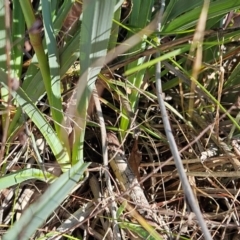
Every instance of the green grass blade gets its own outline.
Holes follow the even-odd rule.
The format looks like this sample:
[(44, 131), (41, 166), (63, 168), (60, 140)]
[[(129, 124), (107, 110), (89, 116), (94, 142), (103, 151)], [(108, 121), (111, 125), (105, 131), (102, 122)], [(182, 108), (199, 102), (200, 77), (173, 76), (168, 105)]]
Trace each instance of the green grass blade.
[[(70, 166), (70, 161), (69, 156), (67, 151), (63, 146), (55, 131), (53, 130), (51, 126), (46, 119), (45, 119), (40, 111), (28, 97), (25, 93), (20, 87), (17, 91), (18, 92), (12, 91), (12, 95), (16, 100), (21, 107), (31, 119), (35, 124), (39, 130), (40, 130), (50, 147), (58, 162), (61, 166), (63, 171), (69, 170)], [(0, 81), (2, 85), (6, 88), (7, 86), (7, 80), (6, 74), (2, 71), (0, 69)]]
[[(134, 2), (133, 0), (133, 5), (132, 12), (130, 16), (129, 23), (131, 25), (138, 24), (138, 27), (143, 28), (150, 22), (151, 17), (151, 13), (154, 1), (141, 1), (135, 0)], [(128, 97), (130, 107), (134, 114), (135, 110), (136, 111), (140, 94), (138, 90), (141, 87), (142, 83), (145, 73), (145, 69), (143, 69), (136, 72), (130, 76), (129, 75), (128, 80), (135, 88), (136, 89), (132, 89), (131, 92)], [(125, 68), (126, 71), (139, 66), (143, 64), (144, 62), (149, 60), (149, 57), (143, 57), (127, 65)], [(120, 129), (124, 131), (122, 133), (121, 135), (122, 139), (125, 135), (125, 131), (128, 129), (129, 125), (129, 117), (128, 119), (124, 118), (121, 118), (120, 125)], [(129, 52), (130, 53), (139, 51), (143, 51), (146, 47), (146, 43), (143, 39), (143, 41), (133, 47)], [(129, 32), (127, 37), (131, 37), (134, 33), (130, 32)], [(123, 111), (126, 115), (127, 111), (124, 107)]]
[(21, 240), (30, 239), (32, 235), (36, 230), (49, 216), (61, 203), (65, 198), (78, 183), (82, 177), (85, 170), (86, 170), (90, 163), (85, 163), (83, 164), (79, 162), (74, 166), (57, 179), (46, 191), (39, 199), (39, 200), (34, 203), (26, 209), (19, 221), (17, 221), (9, 231), (3, 236), (3, 240), (16, 239)]
[[(5, 8), (5, 1), (1, 0), (3, 1), (0, 1), (0, 30), (1, 34), (0, 41), (0, 68), (5, 71), (7, 70), (7, 66), (6, 61), (7, 57), (6, 52), (6, 41), (11, 39), (7, 39), (7, 35), (5, 23), (5, 13), (6, 15)], [(1, 99), (5, 102), (9, 101), (8, 100), (8, 88), (1, 88)], [(1, 118), (2, 118), (2, 128), (4, 128), (5, 127), (6, 115), (7, 114), (3, 114)]]
[[(30, 40), (33, 47), (35, 51), (38, 61), (39, 66), (42, 76), (50, 105), (51, 110), (53, 115), (55, 128), (59, 137), (60, 137), (60, 131), (61, 129), (59, 125), (62, 119), (61, 106), (60, 95), (61, 97), (60, 90), (60, 79), (59, 75), (55, 76), (57, 69), (52, 70), (52, 79), (51, 76), (47, 57), (44, 51), (44, 47), (41, 38), (40, 33), (31, 31), (32, 26), (34, 26), (37, 22), (34, 15), (32, 7), (30, 2), (24, 0), (20, 2), (26, 22), (28, 29), (30, 29), (29, 34)], [(47, 44), (52, 39), (55, 43), (55, 39), (53, 36), (53, 30), (51, 18), (51, 12), (49, 6), (45, 0), (43, 3), (44, 18), (45, 17), (44, 21), (45, 27), (45, 32), (47, 36)], [(55, 51), (57, 50), (56, 46), (53, 42), (53, 48), (51, 43), (48, 47), (51, 63), (55, 69), (57, 65), (58, 67), (57, 59)], [(67, 135), (62, 132), (62, 136)], [(66, 145), (68, 141), (64, 141)], [(66, 139), (66, 136), (61, 138)], [(65, 147), (69, 148), (68, 146)]]
[(43, 170), (37, 169), (32, 168), (30, 169), (26, 169), (16, 172), (10, 174), (6, 174), (6, 175), (0, 178), (0, 190), (7, 189), (5, 188), (11, 187), (17, 184), (19, 184), (25, 181), (29, 180), (34, 179), (46, 182), (46, 179), (48, 183), (49, 182), (55, 179), (56, 177), (53, 175), (47, 172), (44, 175), (42, 171)]
[(119, 29), (119, 24), (116, 23), (120, 21), (121, 13), (121, 7), (120, 7), (115, 11), (114, 16), (114, 21), (112, 27), (112, 29), (109, 41), (109, 50), (113, 49), (117, 44), (118, 35)]
[(24, 48), (24, 44), (25, 24), (24, 17), (20, 7), (19, 1), (17, 0), (13, 0), (13, 10), (12, 15), (13, 19), (12, 26), (12, 64), (11, 68), (13, 72), (13, 76), (19, 79), (21, 78), (22, 71), (23, 53), (22, 49)]
[[(36, 55), (34, 55), (31, 63), (26, 73), (22, 87), (25, 92), (32, 101), (35, 102), (41, 99), (44, 95), (46, 91), (39, 68), (37, 59)], [(78, 30), (68, 43), (63, 48), (59, 50), (60, 54), (60, 73), (61, 79), (69, 68), (79, 56), (79, 40), (80, 30)], [(55, 30), (53, 32), (58, 32), (62, 25), (63, 20), (66, 16), (74, 1), (64, 1), (55, 20), (53, 25)], [(20, 108), (16, 113), (9, 127), (8, 136), (10, 136), (22, 125), (21, 114)]]
[(80, 57), (81, 73), (81, 77), (77, 86), (76, 91), (77, 105), (78, 103), (77, 110), (79, 115), (75, 129), (76, 137), (76, 141), (74, 142), (72, 156), (73, 164), (83, 159), (83, 146), (86, 123), (86, 117), (87, 109), (89, 101), (92, 91), (94, 87), (97, 76), (104, 64), (104, 60), (97, 64), (93, 65), (96, 60), (106, 56), (109, 42), (109, 38), (112, 24), (112, 20), (114, 11), (115, 1), (99, 0), (94, 1), (84, 1), (83, 6), (83, 15), (81, 28), (80, 45)]
[[(28, 97), (34, 102), (35, 102), (41, 99), (41, 98), (45, 93), (45, 89), (44, 84), (41, 78), (41, 74), (37, 66), (33, 64), (28, 68), (30, 68), (27, 73), (27, 79), (25, 79), (22, 87)], [(79, 41), (80, 31), (78, 31), (71, 40), (63, 49), (60, 54), (60, 63), (61, 67), (60, 69), (60, 73), (61, 79), (73, 63), (79, 56)], [(16, 129), (22, 125), (22, 121), (20, 119), (21, 114), (21, 110), (19, 109), (16, 113), (10, 125), (8, 134), (11, 135)], [(35, 61), (34, 59), (36, 59), (37, 64), (37, 60), (35, 56), (33, 61)]]
[(74, 0), (65, 0), (61, 5), (60, 9), (58, 9), (57, 15), (55, 20), (54, 18), (54, 29), (56, 32), (57, 33), (59, 32), (66, 17), (73, 4), (76, 1)]
[[(60, 130), (58, 123), (62, 121), (61, 112), (55, 110), (56, 108), (52, 106), (61, 107), (61, 103), (59, 103), (59, 95), (60, 83), (59, 84), (60, 77), (54, 75), (58, 71), (58, 67), (56, 53), (55, 51), (57, 50), (55, 42), (56, 42), (54, 37), (51, 16), (50, 4), (46, 1), (42, 1), (43, 5), (42, 7), (43, 13), (43, 17), (45, 28), (45, 32), (47, 40), (46, 40), (48, 48), (50, 59), (50, 63), (53, 64), (55, 69), (51, 71), (52, 76), (50, 75), (50, 71), (47, 57), (44, 51), (44, 47), (41, 38), (40, 33), (36, 33), (29, 31), (30, 40), (35, 51), (40, 69), (43, 79), (45, 87), (51, 107), (53, 118), (57, 121), (54, 124), (58, 134)], [(34, 16), (30, 1), (20, 1), (21, 5), (28, 29), (31, 29), (37, 21)], [(53, 40), (53, 43), (49, 42)], [(53, 92), (54, 89), (57, 92)]]
[(203, 0), (193, 0), (189, 2), (188, 0), (180, 0), (182, 1), (176, 0), (170, 0), (165, 10), (163, 17), (162, 26), (163, 26), (169, 22), (170, 21), (175, 19), (179, 16), (195, 8), (200, 7), (203, 5)]
[(154, 237), (149, 234), (145, 229), (140, 226), (140, 225), (128, 222), (120, 222), (120, 227), (123, 229), (128, 229), (128, 230), (133, 232), (139, 236), (142, 238), (140, 239), (156, 240), (161, 240), (163, 239), (157, 236), (157, 238)]
[(56, 39), (54, 34), (51, 13), (51, 2), (44, 0), (42, 2), (42, 10), (44, 27), (45, 37), (48, 53), (49, 66), (50, 70), (51, 80), (51, 93), (48, 97), (52, 110), (52, 115), (54, 120), (56, 132), (60, 138), (60, 128), (61, 130), (60, 122), (61, 124), (63, 120), (62, 105), (61, 96), (60, 69), (59, 60), (58, 49)]
[[(185, 30), (196, 26), (201, 11), (201, 7), (197, 7), (190, 11), (183, 14), (176, 18), (168, 24), (164, 26), (163, 30), (167, 32), (171, 32), (175, 30)], [(234, 10), (240, 8), (240, 2), (238, 1), (232, 1), (218, 0), (220, 1), (215, 1), (210, 3), (210, 5), (208, 13), (208, 19), (210, 19), (219, 16), (223, 16), (232, 10)]]
[(190, 49), (190, 45), (186, 45), (186, 46), (172, 51), (152, 60), (141, 65), (126, 71), (124, 74), (126, 76), (127, 76), (143, 69), (145, 69), (152, 66), (158, 62), (161, 61), (171, 58), (188, 51)]
[(1, 1), (0, 2), (0, 30), (1, 34), (0, 43), (0, 68), (4, 69), (5, 71), (6, 67), (6, 47), (5, 49), (6, 43), (6, 36), (5, 19), (5, 4), (3, 0)]

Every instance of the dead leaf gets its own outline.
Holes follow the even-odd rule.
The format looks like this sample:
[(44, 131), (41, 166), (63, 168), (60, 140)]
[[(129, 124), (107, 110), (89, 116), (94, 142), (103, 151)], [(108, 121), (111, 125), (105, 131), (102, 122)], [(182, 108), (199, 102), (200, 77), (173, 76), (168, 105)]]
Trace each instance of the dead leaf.
[(129, 157), (128, 162), (135, 176), (137, 177), (138, 181), (140, 181), (139, 167), (142, 159), (142, 153), (139, 151), (138, 146), (138, 141), (136, 138), (131, 152), (131, 153)]

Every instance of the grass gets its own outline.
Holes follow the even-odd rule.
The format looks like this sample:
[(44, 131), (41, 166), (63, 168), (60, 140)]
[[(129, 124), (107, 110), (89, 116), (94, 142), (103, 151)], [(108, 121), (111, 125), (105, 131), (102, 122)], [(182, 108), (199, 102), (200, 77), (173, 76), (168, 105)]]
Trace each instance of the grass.
[[(48, 1), (22, 1), (12, 0), (10, 6), (6, 0), (0, 4), (0, 27), (3, 34), (0, 43), (1, 125), (0, 186), (2, 206), (0, 213), (2, 239), (58, 239), (62, 236), (67, 239), (133, 239), (134, 235), (141, 239), (218, 239), (228, 235), (237, 236), (238, 226), (239, 193), (238, 189), (239, 153), (238, 138), (240, 129), (238, 111), (239, 107), (238, 92), (239, 58), (238, 54), (239, 30), (237, 23), (240, 5), (237, 1), (162, 1), (161, 7), (157, 1), (73, 1), (58, 0)], [(234, 16), (228, 25), (224, 24), (224, 17)], [(162, 11), (157, 19), (160, 7)]]

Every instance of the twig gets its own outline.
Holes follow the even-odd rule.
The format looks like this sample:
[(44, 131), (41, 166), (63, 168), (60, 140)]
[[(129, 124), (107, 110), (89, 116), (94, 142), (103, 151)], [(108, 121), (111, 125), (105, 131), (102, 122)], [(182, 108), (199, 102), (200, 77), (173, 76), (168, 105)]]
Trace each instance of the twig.
[[(110, 164), (113, 171), (115, 175), (119, 181), (121, 186), (121, 190), (123, 191), (122, 197), (125, 195), (129, 195), (136, 208), (140, 214), (145, 216), (153, 221), (158, 223), (164, 230), (168, 235), (170, 231), (162, 216), (158, 216), (151, 207), (137, 179), (131, 169), (128, 163), (124, 152), (121, 148), (121, 146), (115, 134), (111, 133), (107, 134), (109, 153), (109, 157), (111, 157)], [(165, 234), (164, 237), (168, 237)]]
[[(170, 149), (172, 153), (179, 175), (183, 188), (185, 195), (186, 193), (186, 197), (188, 200), (189, 204), (195, 213), (200, 226), (201, 226), (205, 239), (209, 240), (212, 239), (199, 207), (195, 204), (195, 199), (191, 188), (184, 170), (176, 143), (174, 138), (172, 132), (167, 113), (164, 102), (161, 80), (161, 62), (156, 63), (156, 87), (158, 100), (162, 115), (163, 123), (167, 138), (169, 142)], [(160, 33), (162, 16), (165, 6), (165, 1), (161, 1), (161, 9), (159, 14), (158, 25), (158, 29), (157, 29)], [(157, 58), (161, 55), (158, 51), (156, 54), (156, 58)]]
[[(213, 177), (217, 178), (217, 177), (221, 178), (225, 177), (232, 178), (239, 178), (239, 171), (220, 171), (214, 172), (208, 171), (210, 172), (201, 172), (203, 171), (195, 172), (196, 171), (186, 172), (184, 170), (184, 174), (187, 176), (202, 177)], [(181, 173), (177, 172), (169, 171), (170, 172), (156, 173), (150, 176), (153, 177), (157, 177), (155, 178), (164, 177), (171, 177), (169, 176), (175, 177), (179, 175), (181, 176)]]
[[(100, 205), (102, 205), (106, 203), (106, 202), (103, 195), (101, 191), (99, 182), (96, 176), (95, 175), (91, 175), (89, 181), (89, 185), (91, 189), (92, 194), (93, 193), (95, 204)], [(100, 221), (105, 232), (106, 238), (106, 240), (113, 239), (113, 232), (111, 228), (110, 229), (110, 225), (108, 217), (107, 216), (105, 220), (104, 217), (100, 217)], [(104, 208), (107, 213), (109, 213), (109, 211), (107, 207)], [(113, 202), (115, 201), (110, 201)]]
[[(197, 80), (199, 72), (201, 68), (202, 64), (202, 44), (204, 37), (204, 32), (206, 24), (208, 11), (210, 3), (210, 0), (204, 0), (203, 6), (201, 12), (193, 39), (192, 46), (191, 44), (190, 54), (196, 52), (196, 53), (193, 66), (191, 79), (195, 79)], [(190, 99), (189, 98), (189, 103), (188, 112), (191, 120), (192, 116), (194, 108), (194, 96), (193, 98), (196, 89), (196, 85), (195, 81), (192, 81), (191, 84), (190, 92), (192, 95)]]
[(33, 151), (35, 155), (35, 159), (37, 162), (39, 166), (43, 173), (45, 179), (47, 182), (47, 178), (45, 172), (46, 174), (46, 168), (45, 170), (44, 162), (41, 157), (39, 152), (38, 149), (33, 133), (29, 131), (28, 124), (29, 123), (25, 122), (25, 130), (27, 135), (30, 139), (30, 141)]
[[(107, 143), (107, 139), (105, 123), (102, 112), (101, 106), (96, 88), (94, 88), (93, 92), (93, 96), (92, 94), (95, 104), (97, 113), (99, 120), (100, 128), (101, 132), (102, 150), (103, 160), (103, 164), (107, 169), (108, 165), (108, 156)], [(119, 240), (117, 239), (121, 240), (121, 236), (119, 226), (118, 228), (117, 216), (116, 211), (117, 207), (116, 203), (113, 198), (114, 195), (108, 171), (104, 171), (107, 186), (110, 196), (112, 196), (112, 200), (114, 200), (110, 202), (111, 215), (112, 213), (113, 229), (114, 239)]]

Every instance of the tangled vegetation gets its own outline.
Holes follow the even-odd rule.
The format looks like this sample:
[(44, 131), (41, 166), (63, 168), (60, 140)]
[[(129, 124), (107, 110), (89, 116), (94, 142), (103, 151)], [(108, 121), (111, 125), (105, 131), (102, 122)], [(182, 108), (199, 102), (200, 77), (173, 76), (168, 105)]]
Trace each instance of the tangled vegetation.
[(160, 1), (152, 0), (82, 0), (22, 0), (0, 1), (1, 34), (0, 45), (1, 121), (0, 181), (1, 201), (0, 219), (2, 239), (109, 239), (200, 239), (239, 240), (240, 162), (240, 127), (239, 123), (240, 95), (239, 66), (240, 4), (238, 0), (165, 0)]

